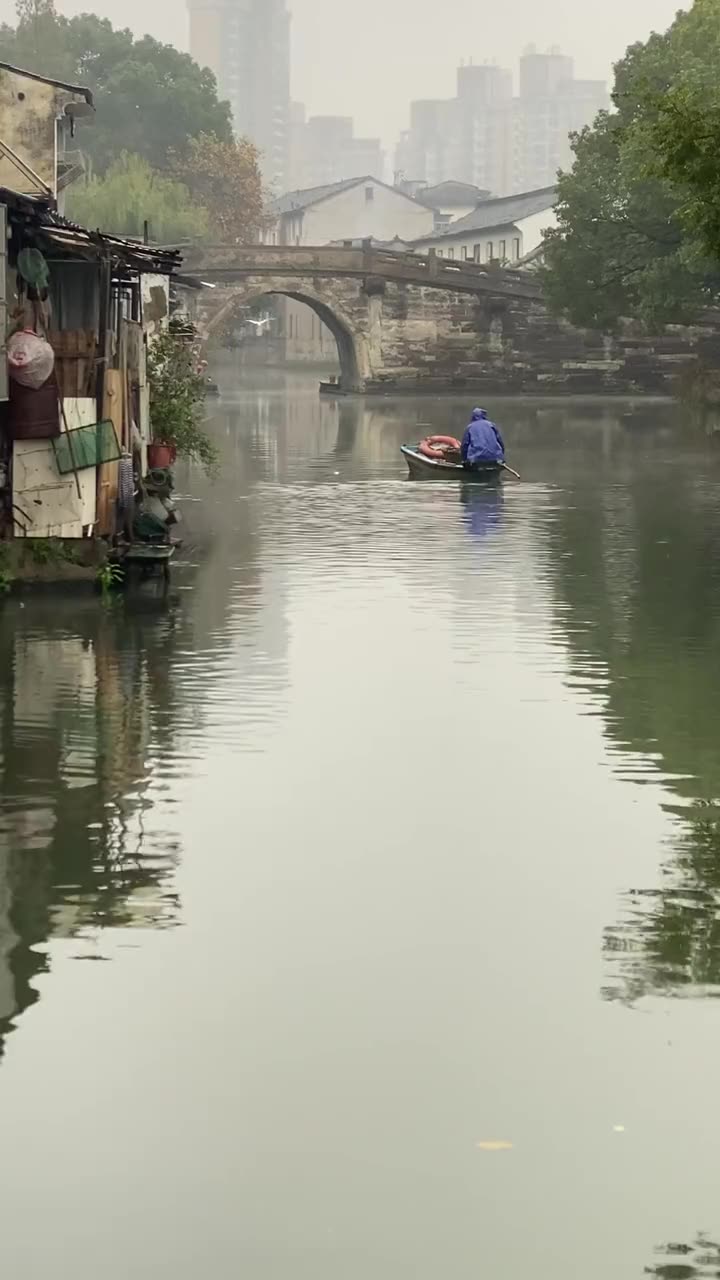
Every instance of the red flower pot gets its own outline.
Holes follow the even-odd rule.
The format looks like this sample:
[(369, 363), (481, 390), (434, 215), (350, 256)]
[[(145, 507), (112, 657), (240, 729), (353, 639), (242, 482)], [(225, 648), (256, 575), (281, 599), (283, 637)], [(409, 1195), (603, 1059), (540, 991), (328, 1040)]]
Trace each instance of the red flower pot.
[(175, 446), (155, 441), (148, 445), (147, 455), (148, 459), (148, 467), (151, 469), (162, 469), (171, 467), (176, 462), (177, 451)]

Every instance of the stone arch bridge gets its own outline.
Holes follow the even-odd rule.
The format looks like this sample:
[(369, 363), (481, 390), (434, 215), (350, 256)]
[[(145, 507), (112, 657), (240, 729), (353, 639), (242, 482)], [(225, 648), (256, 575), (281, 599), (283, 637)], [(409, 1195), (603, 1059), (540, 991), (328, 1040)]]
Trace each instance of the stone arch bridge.
[(208, 246), (185, 254), (185, 270), (214, 288), (201, 290), (197, 309), (201, 334), (207, 338), (237, 311), (268, 295), (287, 296), (310, 306), (336, 338), (341, 370), (340, 390), (347, 392), (385, 392), (409, 390), (547, 393), (672, 392), (680, 367), (697, 359), (699, 341), (678, 331), (651, 340), (631, 332), (618, 338), (576, 329), (548, 315), (537, 281), (521, 271), (424, 255), (345, 246), (233, 246)]
[(345, 391), (361, 391), (454, 380), (468, 364), (480, 364), (484, 370), (504, 362), (504, 341), (512, 311), (541, 306), (538, 285), (519, 272), (420, 255), (363, 248), (254, 245), (210, 248), (186, 257), (186, 269), (215, 288), (202, 291), (199, 307), (200, 331), (206, 339), (236, 311), (267, 295), (282, 295), (305, 303), (317, 314), (336, 338), (341, 372), (340, 388)]

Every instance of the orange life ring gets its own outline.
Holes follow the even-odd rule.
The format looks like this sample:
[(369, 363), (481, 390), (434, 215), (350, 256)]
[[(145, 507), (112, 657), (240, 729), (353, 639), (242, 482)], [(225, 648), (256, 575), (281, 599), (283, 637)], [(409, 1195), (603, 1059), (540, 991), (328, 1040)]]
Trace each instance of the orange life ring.
[(450, 450), (459, 452), (461, 448), (461, 442), (453, 437), (441, 435), (434, 435), (425, 438), (418, 446), (418, 452), (429, 458), (437, 460), (444, 460), (446, 453)]

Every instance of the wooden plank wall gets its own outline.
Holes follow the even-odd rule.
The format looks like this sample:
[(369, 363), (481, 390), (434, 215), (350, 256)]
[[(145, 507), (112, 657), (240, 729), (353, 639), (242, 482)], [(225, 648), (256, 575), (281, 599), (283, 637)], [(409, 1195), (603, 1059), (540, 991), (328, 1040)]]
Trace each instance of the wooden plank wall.
[[(116, 522), (119, 466), (118, 461), (101, 464), (98, 469), (97, 533), (101, 536), (113, 537), (116, 532)], [(125, 379), (122, 370), (106, 370), (103, 418), (112, 420), (119, 440), (122, 444), (124, 438), (125, 401), (124, 388)]]

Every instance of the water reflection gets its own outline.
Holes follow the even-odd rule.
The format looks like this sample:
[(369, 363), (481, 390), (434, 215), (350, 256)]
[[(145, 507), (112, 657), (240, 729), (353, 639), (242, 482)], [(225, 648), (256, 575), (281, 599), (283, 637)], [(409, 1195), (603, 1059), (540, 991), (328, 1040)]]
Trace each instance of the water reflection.
[(604, 991), (609, 999), (633, 1000), (650, 993), (718, 997), (720, 993), (720, 808), (717, 803), (700, 801), (690, 815), (680, 821), (670, 857), (666, 858), (662, 870), (666, 883), (662, 887), (629, 889), (625, 896), (622, 921), (606, 930), (605, 951), (614, 980)]
[(645, 1274), (656, 1276), (664, 1280), (692, 1280), (696, 1277), (717, 1278), (720, 1274), (720, 1245), (701, 1234), (693, 1244), (670, 1244), (659, 1246), (656, 1252), (658, 1261), (645, 1268)]
[(505, 501), (503, 484), (494, 484), (486, 485), (473, 485), (461, 486), (459, 492), (460, 500), (463, 510), (463, 519), (467, 529), (474, 539), (481, 541), (499, 529), (503, 516)]
[[(185, 545), (174, 575), (175, 605), (166, 613), (76, 611), (37, 603), (3, 614), (0, 989), (6, 1027), (42, 991), (40, 1006), (10, 1043), (0, 1081), (0, 1123), (13, 1158), (0, 1172), (6, 1261), (33, 1280), (56, 1264), (57, 1239), (80, 1280), (102, 1254), (108, 1280), (132, 1273), (141, 1240), (143, 1276), (249, 1273), (265, 1280), (388, 1277), (575, 1275), (579, 1256), (587, 1280), (685, 1266), (701, 1276), (716, 1263), (708, 1241), (651, 1251), (655, 1240), (689, 1240), (694, 1223), (715, 1224), (715, 1007), (710, 1000), (645, 1002), (642, 994), (715, 995), (719, 989), (716, 930), (720, 750), (715, 735), (717, 462), (677, 431), (672, 412), (651, 406), (492, 404), (524, 481), (495, 491), (409, 483), (398, 444), (430, 428), (445, 434), (467, 420), (464, 400), (320, 401), (308, 380), (277, 379), (254, 392), (230, 384), (213, 422), (223, 461), (214, 487), (195, 472), (179, 476)], [(87, 1151), (96, 1151), (100, 1115), (107, 1142), (87, 1177)], [(69, 1008), (73, 1031), (63, 1056), (54, 1050)], [(113, 965), (75, 965), (88, 955), (112, 956)], [(513, 1145), (502, 1153), (477, 1146), (500, 1138)]]
[[(558, 597), (556, 622), (574, 657), (567, 684), (592, 696), (588, 712), (602, 715), (618, 774), (637, 784), (663, 784), (665, 809), (674, 817), (674, 836), (659, 851), (660, 870), (652, 884), (629, 884), (621, 904), (621, 919), (607, 928), (603, 945), (609, 975), (603, 993), (610, 999), (632, 1000), (652, 992), (703, 995), (720, 989), (720, 838), (715, 804), (720, 798), (720, 689), (715, 674), (720, 625), (720, 513), (716, 499), (718, 471), (701, 436), (678, 430), (676, 409), (647, 402), (500, 402), (490, 407), (507, 432), (511, 457), (521, 463), (524, 485), (458, 489), (462, 523), (473, 546), (490, 545), (512, 512), (498, 555), (483, 568), (505, 575), (507, 553), (513, 555), (515, 577), (524, 583), (519, 603), (531, 635), (538, 618), (535, 584), (543, 575), (541, 547), (549, 552), (548, 570)], [(348, 530), (348, 555), (368, 548), (354, 541), (358, 526), (372, 539), (368, 507), (343, 482), (385, 484), (405, 477), (397, 455), (398, 444), (432, 427), (447, 432), (467, 414), (464, 399), (367, 401), (318, 399), (313, 384), (299, 378), (295, 394), (283, 379), (254, 399), (223, 409), (232, 432), (251, 414), (255, 455), (265, 478), (293, 484), (320, 486), (314, 498), (288, 490), (286, 502), (300, 506), (292, 529), (300, 528), (311, 504), (319, 533), (332, 543), (341, 537), (333, 523)], [(478, 563), (466, 567), (459, 557), (456, 579), (428, 554), (408, 556), (398, 547), (404, 572), (430, 586), (438, 578), (466, 604), (475, 592)], [(447, 493), (431, 485), (424, 499), (424, 528), (414, 528), (427, 550), (446, 535)], [(375, 489), (376, 538), (384, 520)], [(464, 627), (461, 643), (477, 646)]]
[(49, 601), (6, 605), (0, 637), (0, 740), (2, 756), (2, 804), (0, 808), (0, 1047), (19, 1014), (38, 998), (32, 979), (49, 968), (46, 945), (49, 938), (90, 938), (109, 928), (166, 927), (177, 919), (179, 904), (171, 884), (178, 846), (167, 830), (158, 831), (148, 817), (155, 803), (152, 760), (158, 724), (171, 731), (172, 695), (167, 678), (173, 631), (172, 609), (157, 616), (104, 610), (94, 600), (72, 604), (54, 598)]
[(716, 675), (720, 617), (720, 521), (713, 468), (697, 467), (696, 443), (692, 437), (669, 458), (662, 447), (662, 433), (644, 436), (639, 458), (637, 440), (618, 432), (611, 452), (612, 474), (588, 465), (588, 477), (571, 481), (555, 514), (552, 532), (553, 564), (568, 638), (574, 652), (571, 680), (598, 695), (618, 772), (637, 784), (663, 783), (665, 808), (674, 818), (674, 834), (660, 851), (661, 868), (656, 883), (628, 886), (620, 920), (606, 931), (605, 950), (610, 976), (606, 996), (631, 1000), (652, 992), (702, 995), (720, 992), (720, 740), (717, 733), (720, 693)]

